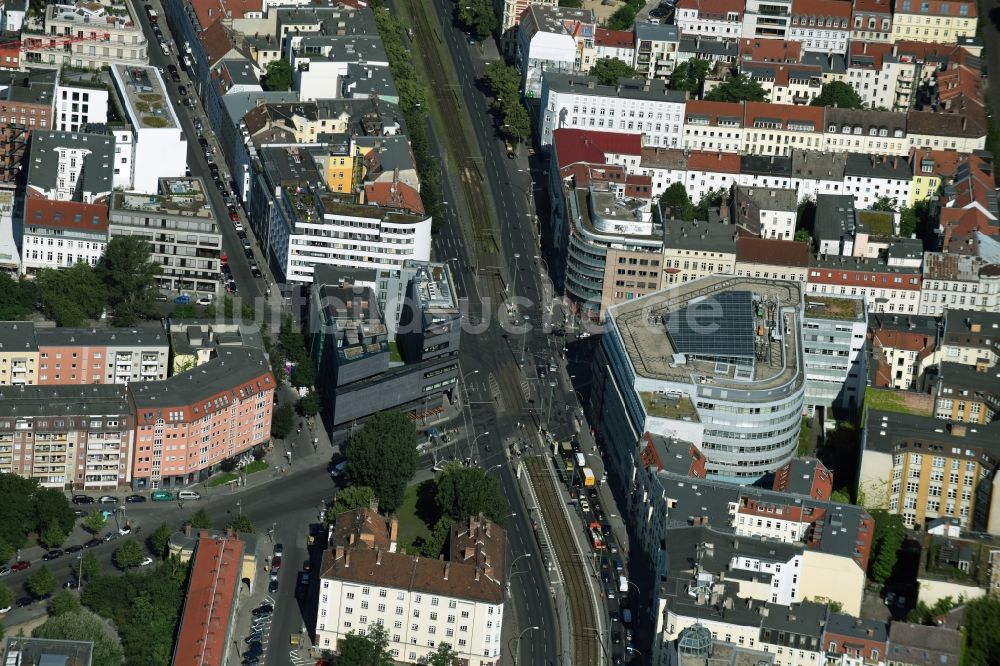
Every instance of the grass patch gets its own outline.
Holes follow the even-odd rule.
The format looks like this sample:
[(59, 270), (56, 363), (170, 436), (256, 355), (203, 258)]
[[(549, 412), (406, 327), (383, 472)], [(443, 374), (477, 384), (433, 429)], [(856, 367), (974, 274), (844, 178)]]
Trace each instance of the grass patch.
[(268, 463), (262, 460), (258, 460), (248, 464), (245, 470), (248, 475), (261, 471), (266, 471), (269, 467)]
[(143, 125), (153, 128), (163, 128), (168, 126), (168, 122), (166, 119), (155, 116), (147, 116), (142, 116), (141, 121)]
[(811, 430), (808, 418), (802, 418), (801, 422), (797, 455), (800, 457), (804, 457), (808, 456), (812, 453), (811, 438)]
[(398, 542), (404, 545), (407, 553), (418, 552), (414, 544), (431, 538), (431, 527), (435, 521), (427, 519), (432, 517), (427, 515), (427, 495), (434, 490), (434, 480), (427, 480), (419, 484), (408, 486), (402, 505), (397, 509), (396, 514), (399, 521)]
[(391, 341), (387, 344), (389, 344), (390, 357), (390, 362), (402, 362), (403, 360), (399, 350), (396, 341)]
[[(206, 485), (212, 487), (223, 485), (232, 481), (238, 478), (238, 472), (227, 472), (216, 476), (210, 479)], [(251, 463), (244, 468), (247, 475), (266, 470), (269, 468), (268, 463), (262, 460), (258, 460)]]
[(907, 393), (901, 391), (868, 387), (865, 393), (864, 404), (865, 411), (872, 409), (882, 411), (919, 416), (932, 416), (929, 412), (917, 403), (907, 400)]

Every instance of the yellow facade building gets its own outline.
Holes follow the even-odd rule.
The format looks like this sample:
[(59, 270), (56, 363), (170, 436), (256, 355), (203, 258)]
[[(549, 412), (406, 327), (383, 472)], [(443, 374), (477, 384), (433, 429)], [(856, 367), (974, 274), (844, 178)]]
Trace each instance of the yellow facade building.
[(893, 43), (900, 41), (915, 41), (954, 44), (961, 38), (971, 38), (975, 37), (978, 13), (976, 3), (971, 1), (941, 0), (896, 0), (892, 24), (893, 31), (892, 38)]

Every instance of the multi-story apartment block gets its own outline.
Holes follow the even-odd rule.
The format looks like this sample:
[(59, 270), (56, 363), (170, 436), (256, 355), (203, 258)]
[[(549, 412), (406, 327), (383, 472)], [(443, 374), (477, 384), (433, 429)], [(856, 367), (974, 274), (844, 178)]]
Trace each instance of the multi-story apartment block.
[(499, 20), (499, 29), (501, 34), (507, 35), (510, 31), (518, 26), (521, 18), (529, 7), (534, 5), (556, 7), (558, 4), (557, 0), (493, 0), (494, 9)]
[(236, 457), (269, 440), (271, 415), (276, 384), (267, 359), (262, 350), (248, 348), (220, 348), (215, 358), (202, 365), (159, 382), (141, 382), (129, 385), (129, 396), (135, 417), (135, 449), (132, 468), (133, 486), (139, 490), (177, 487), (201, 481), (225, 459)]
[(909, 109), (913, 101), (917, 84), (916, 77), (919, 67), (913, 59), (899, 53), (898, 46), (885, 43), (851, 41), (848, 48), (846, 75), (843, 80), (851, 85), (862, 99), (866, 108), (904, 112)]
[(892, 0), (852, 0), (852, 41), (863, 42), (870, 42), (891, 43), (896, 41), (893, 36), (892, 23)]
[(31, 151), (26, 184), (32, 194), (51, 200), (62, 201), (77, 201), (90, 204), (107, 197), (112, 190), (112, 171), (114, 155), (114, 139), (107, 135), (48, 130), (34, 132), (32, 136)]
[(881, 199), (887, 197), (892, 200), (897, 210), (904, 208), (909, 200), (912, 187), (911, 168), (906, 158), (886, 155), (855, 153), (848, 153), (845, 171), (844, 192), (854, 196), (855, 205), (862, 208), (871, 208)]
[(731, 274), (735, 273), (737, 230), (735, 226), (717, 222), (695, 221), (689, 222), (668, 217), (661, 201), (656, 208), (664, 229), (663, 254), (663, 270), (666, 285), (678, 284), (715, 274)]
[(935, 415), (938, 419), (984, 425), (993, 422), (1000, 411), (1000, 375), (995, 368), (973, 367), (956, 363), (942, 362), (937, 366), (937, 380), (935, 398)]
[(779, 155), (788, 156), (794, 148), (817, 150), (823, 148), (824, 109), (818, 107), (785, 105), (751, 102), (745, 103), (743, 152), (764, 155)]
[(903, 164), (911, 149), (907, 143), (906, 122), (906, 114), (898, 113), (828, 107), (824, 109), (825, 127), (823, 146), (825, 150), (854, 153), (859, 155), (894, 156), (904, 157)]
[(971, 38), (975, 37), (978, 14), (976, 3), (968, 0), (895, 0), (892, 23), (893, 33), (892, 41), (908, 40), (928, 42), (957, 43), (964, 38)]
[(633, 67), (639, 77), (650, 79), (669, 79), (678, 61), (680, 40), (680, 35), (676, 26), (671, 25), (641, 22), (637, 22), (634, 27), (635, 41), (635, 56)]
[(129, 384), (134, 382), (164, 380), (168, 374), (169, 341), (162, 325), (141, 328), (37, 328), (33, 334), (39, 354), (38, 385), (50, 385)]
[(993, 480), (1000, 462), (1000, 452), (997, 447), (1000, 424), (987, 425), (951, 423), (926, 416), (887, 412), (869, 409), (865, 418), (858, 483), (859, 491), (864, 493), (867, 504), (901, 516), (909, 529), (936, 518), (956, 519), (963, 530), (1000, 534), (1000, 511), (995, 510), (1000, 492)]
[(769, 103), (786, 104), (809, 104), (821, 93), (823, 82), (822, 68), (816, 65), (760, 62), (743, 59), (739, 64), (739, 72), (755, 81), (764, 89)]
[(1000, 276), (990, 263), (978, 256), (932, 252), (925, 252), (923, 262), (923, 276), (921, 288), (920, 315), (942, 316), (947, 309), (973, 310), (991, 312), (1000, 312)]
[(0, 183), (12, 183), (23, 166), (23, 161), (31, 134), (35, 130), (45, 130), (52, 126), (54, 92), (58, 72), (38, 69), (33, 69), (26, 72), (7, 73), (0, 77), (0, 83), (3, 87), (0, 91), (0, 124)]
[(886, 661), (887, 666), (925, 666), (929, 664), (959, 664), (961, 659), (963, 640), (962, 632), (953, 628), (941, 626), (931, 626), (893, 621), (890, 626), (889, 639), (887, 644)]
[(340, 514), (330, 529), (329, 549), (325, 551), (319, 574), (320, 598), (316, 619), (317, 647), (334, 652), (345, 635), (379, 624), (386, 627), (390, 652), (398, 661), (417, 662), (426, 658), (439, 643), (448, 643), (469, 666), (495, 666), (500, 660), (505, 588), (505, 531), (481, 515), (456, 522), (450, 532), (448, 559), (416, 557), (397, 551), (398, 520), (394, 517), (389, 523), (369, 507)]
[(682, 142), (682, 125), (687, 93), (669, 90), (664, 80), (621, 80), (617, 86), (602, 86), (591, 77), (551, 73), (546, 73), (543, 78), (539, 124), (540, 143), (544, 146), (551, 145), (553, 132), (560, 128), (582, 128), (621, 133), (641, 133), (644, 146), (653, 146), (679, 148)]
[(733, 188), (731, 204), (733, 219), (736, 226), (750, 234), (761, 238), (791, 240), (794, 233), (798, 200), (797, 192), (793, 189), (745, 187), (738, 185)]
[(810, 253), (809, 242), (775, 240), (742, 236), (736, 239), (736, 262), (734, 271), (736, 275), (757, 278), (794, 281), (804, 285), (807, 279)]
[(221, 347), (244, 347), (265, 349), (259, 326), (251, 321), (206, 319), (180, 319), (168, 318), (167, 323), (170, 341), (171, 361), (170, 375), (177, 374), (209, 362), (217, 353)]
[(37, 383), (38, 356), (37, 342), (34, 337), (34, 325), (30, 322), (5, 322), (0, 324), (0, 386), (6, 386), (33, 385)]
[(152, 246), (151, 260), (162, 267), (157, 279), (160, 289), (169, 294), (217, 297), (220, 284), (222, 240), (221, 231), (205, 193), (203, 180), (196, 178), (165, 178), (160, 179), (155, 195), (132, 192), (115, 192), (111, 198), (109, 218), (109, 238), (117, 236), (133, 236), (141, 238)]
[(911, 192), (911, 206), (918, 201), (936, 199), (943, 185), (955, 177), (959, 164), (967, 157), (953, 150), (944, 151), (940, 150), (914, 149), (910, 156), (910, 162), (913, 169), (913, 186)]
[(789, 38), (790, 26), (790, 20), (792, 12), (792, 0), (747, 0), (743, 17), (742, 38), (768, 38), (785, 40)]
[(801, 41), (803, 50), (832, 54), (845, 54), (851, 35), (850, 21), (852, 10), (851, 3), (843, 0), (793, 0), (791, 8), (791, 26), (788, 32), (788, 40)]
[(744, 132), (743, 128), (744, 112), (743, 103), (716, 102), (699, 100), (689, 100), (685, 106), (683, 121), (683, 140), (682, 147), (687, 150), (708, 151), (720, 151), (726, 153), (737, 153), (741, 151), (744, 140)]
[(594, 43), (595, 47), (595, 59), (602, 59), (607, 58), (618, 59), (627, 64), (635, 61), (635, 32), (626, 30), (614, 30), (597, 27), (595, 31)]
[(128, 66), (116, 64), (111, 67), (112, 78), (130, 130), (115, 132), (115, 143), (129, 152), (127, 158), (119, 163), (131, 167), (131, 174), (117, 173), (116, 183), (128, 181), (126, 189), (150, 195), (158, 195), (160, 178), (184, 177), (187, 169), (187, 142), (159, 71), (153, 67)]
[(594, 41), (595, 19), (593, 10), (531, 4), (521, 16), (517, 40), (517, 62), (522, 78), (522, 91), (525, 97), (536, 98), (541, 95), (543, 73), (548, 72), (570, 74), (587, 73), (597, 58)]
[(885, 259), (877, 258), (845, 257), (828, 257), (818, 256), (811, 261), (806, 291), (810, 295), (867, 295), (870, 311), (900, 314), (914, 314), (918, 312), (921, 277), (919, 268), (890, 266)]
[(132, 415), (124, 386), (19, 386), (0, 388), (0, 471), (38, 480), (44, 488), (111, 489), (127, 485), (130, 479), (133, 447)]
[(948, 308), (945, 312), (943, 337), (941, 343), (941, 357), (943, 361), (959, 363), (979, 368), (988, 367), (995, 367), (1000, 359), (1000, 313), (996, 312), (955, 309)]
[(45, 8), (45, 34), (26, 34), (22, 40), (21, 61), (35, 67), (57, 68), (65, 65), (96, 70), (114, 65), (145, 66), (149, 62), (146, 37), (141, 27), (134, 19), (132, 6), (127, 4), (115, 6), (113, 13), (103, 4), (78, 0), (74, 3), (50, 4)]
[(409, 261), (400, 269), (400, 278), (407, 281), (406, 299), (401, 307), (397, 335), (403, 357), (409, 364), (457, 353), (460, 341), (462, 316), (456, 291), (448, 263)]
[(861, 405), (868, 377), (866, 348), (867, 328), (867, 309), (864, 297), (835, 297), (808, 295), (803, 318), (803, 348), (806, 378), (806, 410), (811, 416), (818, 407), (827, 410), (833, 407), (853, 410)]
[(739, 39), (741, 35), (745, 2), (740, 0), (679, 0), (675, 8), (676, 25), (683, 37), (695, 35), (725, 39)]
[[(785, 464), (794, 455), (806, 389), (801, 340), (802, 293), (800, 284), (731, 276), (712, 276), (681, 284), (608, 309), (605, 332), (595, 366), (594, 410), (602, 415), (608, 441), (637, 441), (643, 432), (679, 437), (693, 443), (706, 456), (708, 477), (741, 484), (750, 483)], [(731, 416), (741, 415), (737, 424)]]
[(962, 153), (970, 153), (984, 149), (987, 127), (982, 102), (970, 102), (957, 104), (955, 111), (907, 111), (907, 138), (910, 148), (927, 148), (937, 150), (956, 150)]
[(83, 130), (86, 124), (107, 124), (109, 104), (109, 88), (103, 85), (94, 84), (92, 80), (62, 70), (55, 87), (55, 107), (53, 111), (53, 129), (60, 131), (77, 132)]
[(29, 191), (25, 201), (21, 248), (21, 270), (24, 274), (31, 275), (44, 268), (70, 267), (81, 261), (95, 267), (103, 255), (108, 239), (108, 208), (105, 198), (95, 203), (86, 203), (75, 201), (56, 201), (40, 197)]
[(908, 316), (871, 314), (868, 333), (871, 358), (870, 384), (874, 387), (901, 390), (914, 390), (922, 385), (922, 377), (929, 366), (935, 362), (935, 353), (940, 347), (940, 335), (939, 322), (935, 318), (913, 315)]

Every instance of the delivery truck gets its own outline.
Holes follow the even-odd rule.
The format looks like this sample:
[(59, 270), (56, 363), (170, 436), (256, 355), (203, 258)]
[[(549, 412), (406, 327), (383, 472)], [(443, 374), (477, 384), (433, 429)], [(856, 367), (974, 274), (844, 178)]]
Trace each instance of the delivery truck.
[(584, 486), (591, 487), (595, 486), (595, 476), (592, 470), (588, 467), (584, 467), (582, 471)]

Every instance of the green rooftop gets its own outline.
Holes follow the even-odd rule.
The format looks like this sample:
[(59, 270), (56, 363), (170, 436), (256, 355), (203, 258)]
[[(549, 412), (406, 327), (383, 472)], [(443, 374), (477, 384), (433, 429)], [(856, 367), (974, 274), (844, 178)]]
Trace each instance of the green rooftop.
[(698, 415), (691, 400), (685, 395), (677, 396), (651, 392), (640, 392), (644, 407), (647, 414), (652, 417), (674, 419), (683, 419), (698, 421)]
[(926, 403), (926, 396), (903, 391), (868, 387), (865, 393), (864, 406), (866, 411), (871, 409), (882, 411), (918, 416), (934, 416), (931, 412), (924, 407)]
[(806, 296), (806, 309), (805, 316), (811, 318), (839, 320), (863, 320), (864, 316), (863, 303), (862, 299), (841, 298), (828, 296), (820, 296), (811, 294)]
[(857, 212), (858, 221), (869, 229), (870, 234), (882, 236), (889, 236), (893, 235), (893, 214), (885, 211), (864, 210)]

